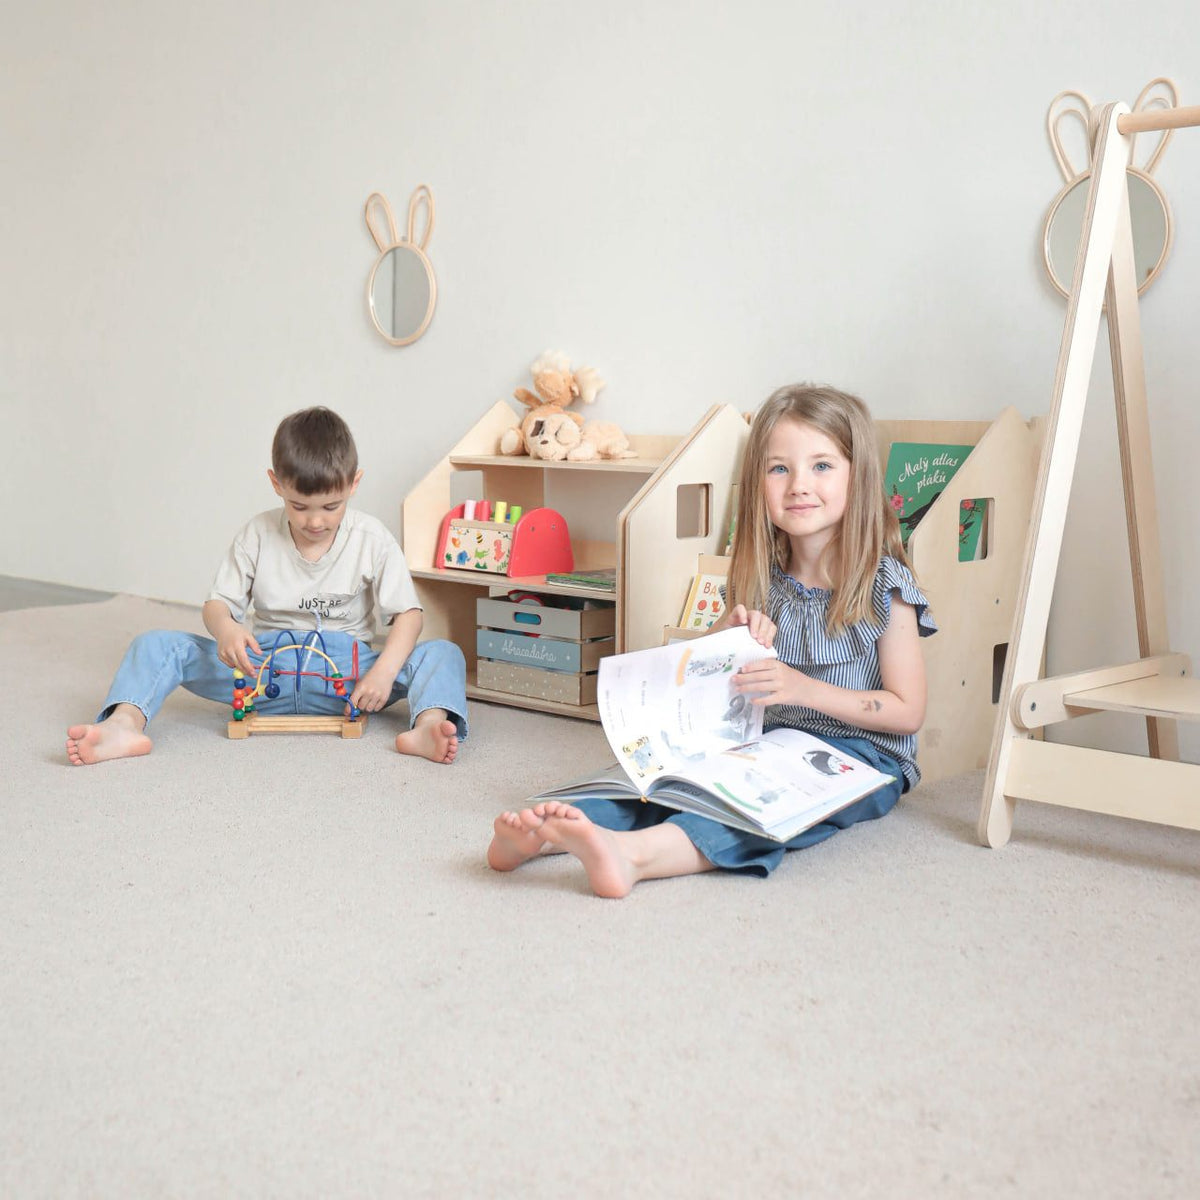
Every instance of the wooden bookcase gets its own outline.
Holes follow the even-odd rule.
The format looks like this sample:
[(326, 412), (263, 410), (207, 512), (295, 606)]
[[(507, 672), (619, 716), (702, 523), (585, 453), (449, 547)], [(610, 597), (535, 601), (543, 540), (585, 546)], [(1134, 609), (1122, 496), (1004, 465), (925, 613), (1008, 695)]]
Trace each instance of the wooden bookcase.
[[(616, 603), (615, 652), (660, 645), (663, 627), (674, 623), (686, 597), (699, 553), (719, 553), (725, 543), (731, 517), (730, 502), (747, 430), (743, 416), (730, 406), (714, 406), (685, 436), (629, 435), (636, 459), (553, 463), (496, 454), (501, 434), (518, 423), (519, 415), (506, 401), (499, 401), (463, 436), (406, 497), (402, 508), (401, 540), (424, 612), (423, 637), (454, 640), (468, 659), (468, 697), (598, 721), (596, 705), (574, 705), (480, 688), (477, 681), (476, 602), (482, 597), (501, 596), (515, 589)], [(519, 505), (527, 512), (542, 505), (561, 509), (571, 524), (571, 509), (554, 494), (560, 491), (587, 509), (588, 526), (602, 525), (612, 537), (571, 539), (576, 570), (616, 567), (617, 585), (614, 593), (548, 583), (544, 576), (512, 577), (441, 568), (434, 563), (441, 520), (456, 501), (457, 475), (473, 473), (475, 495)]]
[[(518, 419), (503, 400), (483, 416), (415, 488), (403, 505), (402, 541), (425, 613), (424, 637), (446, 637), (461, 646), (468, 662), (469, 697), (598, 721), (597, 706), (564, 704), (483, 689), (476, 682), (476, 600), (517, 589), (616, 601), (615, 652), (658, 646), (682, 611), (700, 554), (721, 554), (728, 536), (733, 493), (748, 432), (745, 416), (730, 405), (713, 407), (685, 437), (630, 437), (639, 458), (595, 463), (549, 463), (494, 454), (501, 433)], [(1018, 591), (1021, 558), (1031, 512), (1042, 437), (1042, 422), (1025, 420), (1011, 407), (992, 421), (877, 421), (881, 465), (894, 441), (972, 445), (972, 451), (909, 538), (909, 557), (941, 630), (923, 643), (930, 699), (919, 743), (922, 774), (927, 782), (986, 766)], [(613, 541), (572, 541), (577, 569), (617, 566), (617, 589), (612, 593), (547, 584), (544, 577), (516, 578), (435, 568), (434, 563), (439, 524), (452, 502), (454, 474), (479, 471), (483, 479), (476, 491), (530, 508), (544, 505), (558, 472), (596, 481), (623, 473), (629, 484), (627, 499), (608, 497)], [(959, 506), (964, 499), (989, 501), (985, 557), (971, 562), (958, 561)]]
[[(925, 783), (986, 767), (1017, 600), (1020, 566), (1032, 508), (1044, 423), (1039, 417), (1026, 422), (1015, 409), (1007, 408), (993, 421), (876, 421), (881, 465), (885, 466), (892, 442), (972, 445), (973, 449), (911, 534), (907, 549), (912, 569), (929, 602), (940, 632), (922, 642), (928, 693), (925, 721), (918, 737), (918, 759)], [(959, 562), (960, 506), (963, 500), (988, 501), (984, 558)]]

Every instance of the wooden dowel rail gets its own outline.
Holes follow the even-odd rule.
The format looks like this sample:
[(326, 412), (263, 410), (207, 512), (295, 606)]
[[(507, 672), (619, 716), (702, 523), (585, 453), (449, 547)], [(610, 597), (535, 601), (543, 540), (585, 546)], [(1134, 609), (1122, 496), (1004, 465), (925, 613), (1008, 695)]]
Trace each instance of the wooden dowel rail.
[(1121, 134), (1136, 133), (1196, 126), (1200, 126), (1200, 106), (1177, 106), (1179, 107), (1158, 108), (1124, 114), (1117, 118), (1117, 127)]

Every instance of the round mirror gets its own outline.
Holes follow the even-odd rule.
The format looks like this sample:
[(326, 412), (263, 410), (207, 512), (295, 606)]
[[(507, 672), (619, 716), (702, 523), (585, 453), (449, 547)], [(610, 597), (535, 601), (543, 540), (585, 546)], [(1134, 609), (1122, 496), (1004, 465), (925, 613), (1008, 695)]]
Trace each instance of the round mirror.
[[(434, 226), (434, 204), (432, 191), (422, 183), (413, 192), (409, 205), (406, 236), (400, 237), (390, 203), (382, 193), (374, 192), (367, 199), (364, 211), (367, 226), (380, 252), (367, 281), (367, 298), (371, 319), (379, 333), (393, 346), (406, 346), (420, 338), (430, 323), (436, 302), (436, 283), (431, 262), (425, 252)], [(423, 212), (424, 232), (418, 236), (418, 225)]]
[[(1127, 172), (1136, 277), (1139, 295), (1158, 274), (1167, 256), (1171, 239), (1171, 224), (1165, 196), (1149, 176), (1131, 166)], [(1054, 201), (1047, 215), (1044, 236), (1044, 258), (1048, 274), (1055, 288), (1064, 296), (1068, 296), (1074, 275), (1087, 202), (1090, 174), (1085, 172), (1067, 185)]]
[(427, 328), (432, 316), (436, 298), (436, 284), (431, 263), (422, 250), (410, 243), (400, 243), (386, 250), (377, 260), (368, 281), (368, 298), (372, 320), (381, 334), (393, 345), (406, 345), (418, 339)]

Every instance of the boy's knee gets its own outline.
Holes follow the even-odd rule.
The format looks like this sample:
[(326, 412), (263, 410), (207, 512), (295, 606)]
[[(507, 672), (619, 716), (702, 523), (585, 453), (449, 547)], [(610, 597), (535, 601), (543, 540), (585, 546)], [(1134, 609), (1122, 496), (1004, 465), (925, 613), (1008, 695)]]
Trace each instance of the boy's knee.
[(166, 648), (174, 644), (182, 635), (177, 631), (162, 629), (156, 629), (143, 632), (135, 636), (130, 644), (130, 649), (157, 649)]
[(127, 651), (128, 655), (152, 656), (160, 658), (180, 654), (188, 656), (200, 650), (205, 642), (212, 640), (178, 630), (156, 629), (143, 632), (135, 636), (131, 642)]
[(465, 673), (465, 657), (461, 649), (456, 643), (443, 639), (434, 639), (420, 644), (427, 658), (436, 665), (462, 669)]

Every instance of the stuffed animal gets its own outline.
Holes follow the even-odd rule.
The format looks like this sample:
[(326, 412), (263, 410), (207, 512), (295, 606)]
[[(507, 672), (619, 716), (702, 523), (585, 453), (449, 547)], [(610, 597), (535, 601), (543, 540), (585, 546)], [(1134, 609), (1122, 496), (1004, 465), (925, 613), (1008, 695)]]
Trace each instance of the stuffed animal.
[(568, 458), (573, 461), (584, 461), (596, 459), (620, 459), (636, 457), (636, 452), (630, 446), (628, 438), (618, 425), (612, 422), (592, 420), (585, 423), (581, 429), (581, 441), (579, 447), (568, 453)]
[(577, 399), (586, 404), (591, 404), (605, 384), (593, 367), (583, 367), (573, 371), (566, 355), (559, 352), (546, 352), (531, 365), (535, 393), (521, 387), (513, 395), (530, 409), (518, 426), (504, 432), (499, 445), (500, 453), (508, 456), (526, 455), (545, 461), (583, 461), (635, 457), (625, 434), (612, 422), (585, 422), (578, 413), (566, 410)]
[(501, 453), (512, 455), (526, 455), (545, 461), (564, 461), (579, 447), (582, 440), (581, 429), (583, 422), (579, 414), (565, 411), (556, 405), (548, 404), (531, 408), (517, 429), (505, 431), (501, 443)]
[(515, 397), (530, 407), (542, 404), (555, 404), (565, 409), (576, 399), (581, 399), (584, 404), (591, 404), (604, 383), (593, 368), (583, 367), (577, 372), (572, 371), (568, 357), (562, 351), (546, 351), (530, 367), (536, 396), (524, 388), (518, 388), (514, 393)]

